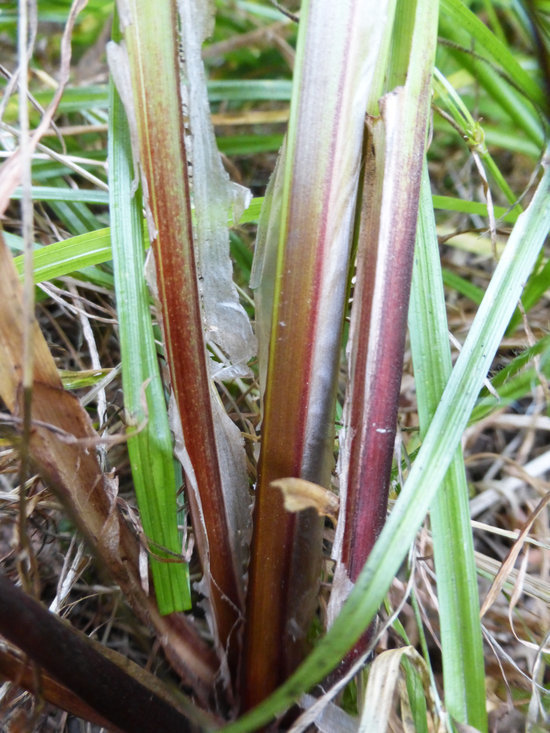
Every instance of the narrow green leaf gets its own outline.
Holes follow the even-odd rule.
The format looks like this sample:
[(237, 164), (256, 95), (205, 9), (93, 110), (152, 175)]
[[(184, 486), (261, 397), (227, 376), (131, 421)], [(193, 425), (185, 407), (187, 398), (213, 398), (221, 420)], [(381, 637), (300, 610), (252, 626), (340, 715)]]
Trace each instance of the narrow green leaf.
[(283, 79), (249, 80), (238, 79), (240, 80), (212, 80), (208, 82), (208, 93), (210, 102), (223, 101), (233, 101), (274, 100), (287, 101), (291, 99), (292, 86), (292, 81)]
[[(434, 89), (442, 100), (454, 121), (462, 136), (472, 151), (474, 156), (479, 158), (483, 163), (484, 167), (502, 192), (513, 209), (516, 209), (517, 214), (521, 213), (522, 207), (517, 202), (517, 197), (512, 191), (495, 163), (486, 146), (483, 126), (473, 118), (467, 106), (458, 93), (436, 67), (434, 71)], [(494, 214), (494, 207), (487, 211), (490, 215)]]
[(127, 441), (134, 484), (146, 539), (159, 609), (162, 615), (191, 608), (188, 568), (181, 555), (182, 547), (177, 525), (176, 484), (172, 444), (163, 386), (160, 375), (149, 305), (150, 298), (144, 276), (143, 226), (141, 196), (132, 196), (132, 180), (131, 149), (128, 128), (121, 102), (112, 85), (109, 149), (111, 231), (122, 366), (122, 378), (125, 409), (130, 423), (129, 434), (137, 429), (138, 433)]
[[(462, 452), (459, 446), (431, 507), (430, 514), (438, 595), (445, 696), (445, 704), (453, 719), (483, 731), (487, 730), (482, 636), (479, 615), (479, 597), (468, 501), (468, 490)], [(437, 407), (452, 367), (438, 245), (427, 170), (425, 165), (423, 176), (409, 316), (409, 329), (422, 438)]]
[[(74, 273), (88, 267), (112, 261), (111, 238), (111, 228), (104, 228), (66, 239), (38, 249), (33, 254), (35, 284)], [(241, 216), (238, 224), (243, 224), (257, 221), (263, 200), (260, 196), (254, 199), (249, 207)], [(14, 260), (18, 272), (22, 277), (23, 267), (22, 256), (17, 256)], [(149, 245), (148, 237), (144, 229), (143, 238), (143, 248), (146, 249)], [(12, 247), (20, 240), (11, 235)], [(5, 232), (6, 237), (10, 236)]]
[[(401, 675), (405, 675), (407, 682), (407, 694), (415, 713), (415, 730), (419, 733), (427, 731), (426, 708), (422, 679), (429, 684), (425, 661), (413, 647), (407, 646), (388, 650), (377, 656), (370, 669), (366, 693), (357, 733), (370, 733), (387, 730), (389, 726), (394, 707), (396, 695)], [(420, 700), (424, 703), (423, 720)], [(416, 674), (416, 679), (411, 676)]]
[[(528, 313), (550, 289), (550, 260), (547, 261), (540, 271), (532, 276), (527, 284), (521, 300), (524, 312)], [(522, 320), (522, 314), (518, 309), (512, 318), (508, 329), (508, 333), (513, 333)]]
[[(527, 350), (513, 360), (511, 364), (501, 370), (491, 382), (498, 395), (488, 394), (486, 389), (473, 409), (469, 424), (474, 424), (496, 410), (503, 408), (521, 399), (531, 392), (534, 385), (540, 381), (541, 375), (550, 378), (550, 358), (549, 337), (544, 337), (533, 347)], [(536, 354), (541, 354), (540, 361), (537, 368), (533, 367), (519, 372), (527, 360), (531, 360)]]
[(425, 691), (419, 672), (417, 670), (417, 665), (411, 663), (408, 658), (403, 658), (402, 665), (405, 671), (405, 678), (411, 716), (414, 727), (415, 733), (428, 733), (429, 730), (427, 718), (426, 689)]
[[(274, 100), (289, 101), (291, 94), (292, 84), (290, 80), (281, 79), (247, 80), (215, 80), (207, 82), (210, 102), (237, 102), (259, 100)], [(81, 113), (86, 110), (103, 109), (108, 109), (108, 85), (87, 85), (83, 87), (70, 86), (66, 88), (58, 108), (58, 114)], [(36, 100), (42, 107), (46, 107), (53, 96), (52, 92), (39, 90), (34, 96)], [(16, 110), (16, 101), (9, 102), (6, 116), (7, 120), (15, 118)]]
[(281, 146), (283, 138), (283, 133), (275, 133), (268, 135), (261, 135), (257, 134), (243, 135), (219, 136), (218, 141), (219, 149), (224, 153), (229, 156), (255, 155), (264, 152), (273, 152), (278, 150)]
[(547, 103), (544, 91), (528, 72), (523, 69), (507, 45), (497, 38), (491, 30), (460, 0), (441, 0), (441, 15), (445, 22), (446, 27), (453, 27), (468, 35), (474, 41), (476, 53), (484, 53), (487, 58), (499, 64), (508, 77), (512, 80), (517, 89), (521, 90), (532, 100), (544, 108)]
[[(37, 283), (58, 278), (83, 269), (90, 266), (110, 261), (112, 257), (110, 228), (105, 228), (67, 239), (38, 249), (33, 253), (34, 273), (34, 282)], [(22, 255), (14, 259), (18, 271), (22, 277)]]
[[(460, 65), (468, 70), (474, 79), (488, 91), (489, 95), (514, 122), (516, 130), (521, 130), (540, 148), (544, 143), (544, 133), (542, 120), (535, 109), (527, 100), (525, 95), (544, 109), (546, 102), (542, 90), (533, 79), (519, 64), (508, 48), (501, 43), (461, 0), (442, 0), (440, 18), (439, 33), (463, 50), (451, 46), (446, 52), (460, 61)], [(468, 33), (472, 33), (475, 39), (474, 53), (483, 53), (483, 61), (469, 54), (473, 38)], [(501, 64), (501, 68), (494, 68), (494, 62)]]
[[(32, 196), (34, 201), (58, 201), (79, 202), (97, 204), (109, 204), (109, 195), (107, 191), (102, 191), (94, 189), (86, 190), (88, 189), (61, 188), (57, 186), (32, 186)], [(13, 200), (21, 198), (21, 190), (19, 187), (12, 195)]]
[[(459, 212), (471, 215), (475, 215), (488, 216), (487, 204), (447, 196), (433, 195), (433, 207), (438, 210)], [(517, 219), (522, 210), (518, 207), (508, 209), (498, 206), (494, 206), (494, 214), (496, 219), (508, 223), (514, 223)]]
[(442, 274), (443, 281), (445, 285), (457, 291), (471, 300), (478, 305), (481, 303), (484, 293), (483, 289), (477, 286), (466, 279), (461, 277), (454, 272), (449, 270), (443, 269)]
[(60, 370), (58, 372), (64, 388), (68, 390), (73, 390), (92, 387), (100, 382), (114, 371), (110, 367), (105, 369), (93, 370), (95, 369), (78, 371)]

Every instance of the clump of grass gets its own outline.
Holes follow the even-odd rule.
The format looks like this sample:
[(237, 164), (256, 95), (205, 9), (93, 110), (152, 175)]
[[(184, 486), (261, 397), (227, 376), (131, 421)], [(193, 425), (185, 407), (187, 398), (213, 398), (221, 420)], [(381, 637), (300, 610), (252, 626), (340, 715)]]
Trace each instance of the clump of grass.
[[(2, 277), (0, 389), (4, 406), (1, 512), (5, 529), (0, 630), (7, 642), (0, 654), (5, 715), (43, 726), (57, 714), (17, 694), (17, 685), (74, 715), (122, 730), (162, 727), (253, 731), (286, 714), (276, 725), (298, 731), (311, 724), (379, 731), (412, 719), (417, 730), (465, 723), (481, 731), (514, 714), (535, 731), (549, 716), (545, 673), (548, 590), (546, 579), (548, 338), (546, 332), (549, 208), (544, 83), (544, 18), (531, 5), (469, 7), (454, 0), (372, 3), (385, 22), (368, 24), (364, 4), (346, 3), (336, 18), (331, 2), (303, 2), (297, 20), (273, 7), (244, 2), (219, 7), (214, 29), (192, 1), (158, 7), (136, 0), (119, 4), (121, 31), (111, 25), (112, 5), (90, 1), (74, 24), (72, 72), (45, 136), (12, 155), (27, 122), (17, 115), (28, 88), (7, 79), (2, 112), (6, 163), (0, 170), (4, 217)], [(71, 677), (62, 654), (53, 666), (43, 636), (30, 634), (45, 612), (35, 601), (48, 604), (49, 644), (74, 643), (91, 666), (102, 665), (136, 700), (146, 687), (158, 711), (143, 710), (137, 723), (107, 694), (86, 681), (86, 666)], [(28, 92), (31, 131), (44, 118), (55, 68), (55, 45), (31, 62)], [(205, 88), (219, 145), (232, 177), (262, 193), (266, 171), (286, 134), (271, 183), (245, 213), (230, 211), (227, 181), (214, 148)], [(49, 23), (64, 24), (69, 7), (41, 2), (37, 15), (39, 40)], [(227, 279), (209, 285), (216, 259), (227, 269), (230, 245), (243, 309)], [(118, 46), (113, 60), (125, 109), (108, 77), (103, 47), (110, 32)], [(66, 615), (90, 637), (104, 624), (103, 649), (63, 628), (55, 614)], [(224, 290), (234, 317), (224, 321), (220, 303), (209, 301), (210, 287)], [(255, 317), (258, 362), (239, 348), (252, 346), (244, 310)], [(289, 513), (283, 498), (290, 478), (305, 504)], [(16, 23), (23, 18), (15, 12), (4, 17), (16, 70)], [(120, 644), (151, 676), (105, 650)], [(338, 527), (322, 517), (339, 493)], [(153, 252), (157, 286), (144, 274)], [(328, 690), (316, 699), (305, 694), (319, 682)], [(201, 72), (200, 45), (213, 32), (203, 49), (208, 82)], [(382, 698), (380, 678), (396, 682)], [(360, 674), (373, 647), (377, 661)], [(14, 630), (9, 618), (30, 619)], [(178, 684), (194, 699), (172, 693)], [(207, 248), (222, 243), (213, 261)], [(69, 71), (66, 45), (61, 67)]]

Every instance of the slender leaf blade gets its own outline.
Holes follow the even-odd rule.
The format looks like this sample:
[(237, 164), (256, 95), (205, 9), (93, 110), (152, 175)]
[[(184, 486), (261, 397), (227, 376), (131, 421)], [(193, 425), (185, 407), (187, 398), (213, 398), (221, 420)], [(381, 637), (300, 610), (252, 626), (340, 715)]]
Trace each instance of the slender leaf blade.
[(119, 327), (125, 409), (129, 418), (138, 428), (138, 433), (127, 441), (135, 489), (146, 538), (159, 609), (164, 614), (191, 608), (188, 568), (181, 555), (182, 547), (177, 525), (176, 484), (172, 443), (149, 306), (150, 299), (144, 276), (143, 227), (141, 197), (132, 195), (133, 172), (131, 165), (131, 147), (127, 124), (118, 94), (112, 84), (109, 149), (111, 237)]
[[(432, 504), (430, 513), (438, 594), (446, 707), (455, 720), (483, 731), (487, 729), (487, 717), (485, 707), (485, 681), (476, 569), (470, 520), (467, 483), (461, 447), (456, 451), (444, 480)], [(423, 437), (437, 407), (452, 367), (436, 231), (427, 170), (424, 166), (409, 316), (409, 329), (421, 431)]]

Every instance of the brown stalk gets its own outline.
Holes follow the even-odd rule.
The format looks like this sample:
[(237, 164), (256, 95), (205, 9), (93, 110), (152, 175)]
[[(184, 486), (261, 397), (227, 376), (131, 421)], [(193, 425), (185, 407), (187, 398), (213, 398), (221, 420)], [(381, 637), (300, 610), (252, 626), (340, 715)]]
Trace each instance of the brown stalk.
[[(40, 669), (40, 685), (39, 694), (43, 700), (77, 717), (82, 718), (94, 724), (108, 728), (111, 733), (118, 733), (121, 729), (113, 727), (111, 722), (98, 714), (94, 709), (84, 702), (69, 689), (60, 683), (44, 670)], [(10, 681), (15, 685), (35, 695), (37, 695), (35, 670), (29, 656), (23, 656), (13, 648), (0, 648), (0, 676)]]
[[(104, 719), (121, 731), (147, 733), (162, 730), (201, 731), (206, 721), (212, 726), (213, 720), (199, 713), (189, 700), (184, 707), (169, 697), (155, 677), (112, 650), (107, 657), (100, 645), (72, 628), (58, 617), (48, 611), (0, 573), (0, 627), (5, 638), (18, 647), (49, 674), (41, 685), (41, 692), (51, 697), (56, 704), (75, 711), (86, 716), (90, 713)], [(21, 672), (22, 677), (16, 682), (24, 684), (32, 693), (34, 686), (34, 678), (20, 661), (19, 665), (12, 663), (3, 665), (11, 673)], [(70, 691), (66, 699), (63, 688)], [(3, 655), (4, 663), (9, 660)]]

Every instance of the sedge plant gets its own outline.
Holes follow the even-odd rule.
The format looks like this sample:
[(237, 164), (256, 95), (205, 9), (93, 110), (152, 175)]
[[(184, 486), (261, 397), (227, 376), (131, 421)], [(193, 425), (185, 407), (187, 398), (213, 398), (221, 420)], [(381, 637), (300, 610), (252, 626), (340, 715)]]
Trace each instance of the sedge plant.
[[(550, 174), (545, 156), (545, 96), (519, 56), (506, 46), (496, 13), (477, 17), (475, 4), (453, 0), (303, 1), (296, 13), (238, 0), (227, 9), (197, 0), (119, 0), (110, 6), (73, 2), (62, 45), (60, 85), (49, 107), (42, 91), (19, 86), (19, 108), (28, 94), (35, 107), (20, 114), (21, 142), (0, 169), (0, 210), (23, 200), (23, 237), (5, 227), (0, 258), (3, 301), (0, 307), (0, 392), (5, 409), (2, 437), (20, 457), (17, 571), (0, 575), (0, 669), (8, 679), (74, 714), (115, 730), (304, 730), (312, 724), (367, 731), (386, 730), (399, 696), (402, 721), (413, 719), (415, 729), (488, 729), (485, 665), (477, 576), (491, 566), (475, 553), (462, 439), (469, 428), (543, 384), (550, 368), (548, 338), (528, 325), (526, 312), (537, 312), (549, 280), (544, 242), (550, 227)], [(40, 591), (32, 547), (24, 539), (35, 504), (34, 481), (51, 490), (105, 574), (109, 574), (138, 620), (152, 632), (185, 694), (72, 629), (37, 603)], [(94, 355), (91, 369), (59, 370), (35, 315), (34, 295), (60, 298), (58, 284), (69, 274), (77, 285), (114, 297), (120, 367), (104, 367)], [(77, 40), (79, 11), (102, 23), (115, 16), (107, 49), (109, 82), (86, 91), (69, 82), (71, 33)], [(292, 69), (292, 79), (208, 79), (209, 60), (222, 51), (246, 68), (246, 42), (270, 44), (253, 26), (267, 26)], [(447, 135), (469, 152), (480, 180), (480, 201), (431, 191), (429, 168)], [(437, 599), (442, 678), (436, 679), (424, 628), (414, 539), (427, 516)], [(464, 228), (451, 248), (491, 258), (485, 288), (441, 262), (437, 235), (451, 236), (438, 222), (441, 214), (487, 222), (485, 240)], [(107, 136), (106, 167), (89, 165), (58, 143), (54, 121), (76, 111)], [(268, 154), (281, 147), (264, 197), (255, 199), (225, 171), (219, 152)], [(507, 181), (489, 147), (509, 140), (520, 129), (534, 173), (524, 196)], [(409, 349), (415, 381), (418, 422), (404, 451), (395, 451), (404, 356)], [(471, 303), (475, 313), (453, 366), (444, 285)], [(34, 246), (32, 198), (47, 206), (69, 235), (46, 247)], [(393, 606), (392, 589), (404, 576), (420, 631), (417, 651)], [(523, 326), (531, 340), (489, 384), (486, 378), (500, 346)], [(546, 643), (534, 634), (528, 640), (538, 659), (527, 716), (535, 724), (545, 716), (540, 668)], [(382, 633), (375, 617), (382, 607), (388, 612), (385, 629), (399, 637), (400, 649), (379, 653), (366, 684), (360, 675)], [(136, 510), (121, 496), (109, 460), (127, 446)], [(232, 125), (288, 122), (287, 128), (256, 135), (215, 135), (227, 115)], [(108, 431), (102, 404), (119, 375), (123, 401), (115, 435)], [(33, 22), (21, 3), (18, 15), (22, 76)], [(534, 32), (524, 13), (510, 13), (509, 24), (520, 39)], [(236, 226), (257, 223), (254, 260)], [(487, 107), (488, 122), (477, 120), (470, 95), (473, 87)], [(73, 390), (84, 386), (98, 405), (94, 419)], [(92, 354), (96, 354), (88, 312), (78, 316)], [(18, 111), (11, 94), (14, 82), (1, 109), (7, 120)], [(230, 252), (237, 264), (236, 281), (248, 280), (253, 296), (234, 285)], [(251, 112), (247, 105), (266, 99), (284, 106)], [(232, 45), (216, 38), (221, 29), (243, 37)], [(526, 525), (525, 536), (544, 509), (544, 500)], [(406, 693), (386, 684), (402, 674)], [(483, 613), (504, 583), (501, 573)], [(24, 581), (26, 594), (14, 586), (15, 576)], [(71, 593), (60, 582), (57, 600)], [(146, 694), (151, 705), (132, 705)], [(344, 708), (354, 690), (358, 700)]]

